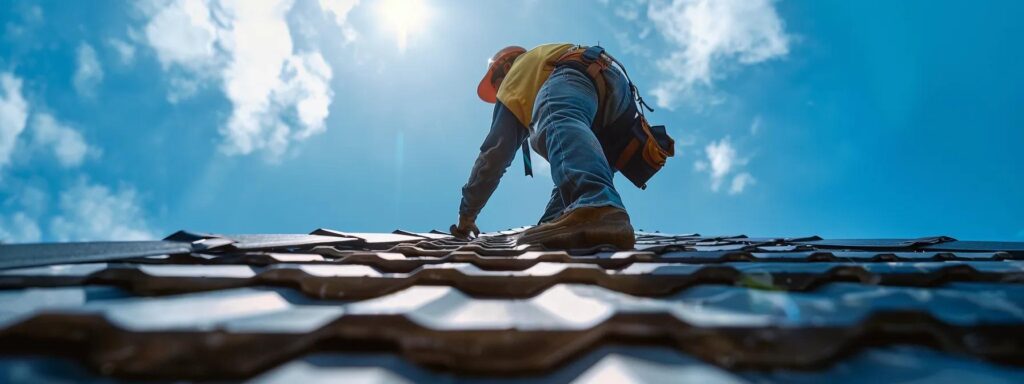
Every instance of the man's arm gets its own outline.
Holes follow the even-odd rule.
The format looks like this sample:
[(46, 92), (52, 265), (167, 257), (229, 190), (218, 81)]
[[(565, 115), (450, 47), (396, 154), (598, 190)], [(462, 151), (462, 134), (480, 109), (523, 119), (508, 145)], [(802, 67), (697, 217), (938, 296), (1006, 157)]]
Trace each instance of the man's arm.
[(470, 223), (474, 223), (477, 216), (496, 188), (499, 183), (500, 179), (512, 162), (518, 149), (527, 136), (527, 130), (505, 106), (498, 102), (495, 107), (490, 131), (480, 149), (480, 153), (475, 163), (468, 181), (462, 189), (463, 195), (460, 206), (460, 224), (465, 218)]

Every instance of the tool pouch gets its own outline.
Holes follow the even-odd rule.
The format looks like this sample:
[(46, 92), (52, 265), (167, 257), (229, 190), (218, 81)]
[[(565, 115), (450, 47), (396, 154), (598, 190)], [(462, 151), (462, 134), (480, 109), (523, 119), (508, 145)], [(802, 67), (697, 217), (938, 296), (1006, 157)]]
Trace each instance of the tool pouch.
[(638, 188), (645, 189), (647, 181), (664, 166), (668, 158), (674, 156), (674, 140), (667, 134), (665, 126), (650, 126), (643, 114), (638, 114), (635, 105), (609, 127), (607, 141), (610, 145), (605, 146), (605, 154), (611, 166), (620, 172)]

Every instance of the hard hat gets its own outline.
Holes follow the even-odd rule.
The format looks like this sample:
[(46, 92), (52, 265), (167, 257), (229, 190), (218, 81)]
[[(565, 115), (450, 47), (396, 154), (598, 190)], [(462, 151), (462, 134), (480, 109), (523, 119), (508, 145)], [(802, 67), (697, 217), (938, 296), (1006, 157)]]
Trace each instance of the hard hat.
[(492, 103), (496, 103), (497, 87), (493, 82), (496, 70), (507, 70), (506, 64), (510, 65), (512, 60), (518, 56), (526, 52), (526, 49), (518, 46), (508, 46), (497, 52), (488, 62), (488, 68), (486, 73), (479, 83), (477, 92), (479, 97), (485, 102)]

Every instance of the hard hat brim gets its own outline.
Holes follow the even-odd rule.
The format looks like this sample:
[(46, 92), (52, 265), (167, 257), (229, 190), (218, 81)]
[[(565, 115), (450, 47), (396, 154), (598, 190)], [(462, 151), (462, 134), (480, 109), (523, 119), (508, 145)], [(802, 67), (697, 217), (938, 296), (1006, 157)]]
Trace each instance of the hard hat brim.
[(492, 58), (485, 74), (478, 85), (477, 92), (480, 99), (488, 103), (496, 103), (498, 89), (490, 82), (497, 67), (510, 57), (515, 57), (526, 52), (526, 49), (518, 46), (509, 46), (501, 50)]
[(494, 71), (494, 66), (491, 66), (478, 85), (477, 92), (481, 100), (488, 103), (496, 103), (497, 88), (492, 85), (490, 81)]

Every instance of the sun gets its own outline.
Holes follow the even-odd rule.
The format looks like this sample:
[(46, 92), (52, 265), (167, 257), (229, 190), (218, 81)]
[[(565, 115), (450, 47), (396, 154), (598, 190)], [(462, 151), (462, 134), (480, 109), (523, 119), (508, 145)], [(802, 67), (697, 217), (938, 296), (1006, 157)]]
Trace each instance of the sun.
[(382, 0), (380, 4), (378, 12), (381, 21), (384, 27), (395, 34), (399, 51), (405, 52), (408, 42), (409, 36), (414, 33), (420, 33), (425, 25), (430, 13), (429, 8), (423, 0)]

